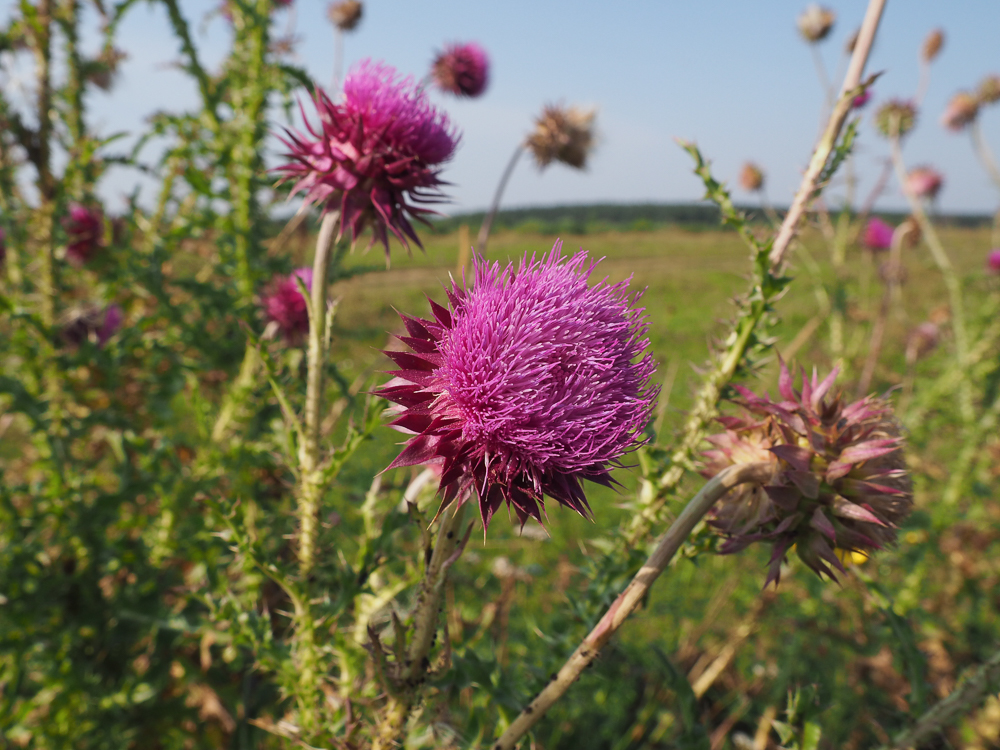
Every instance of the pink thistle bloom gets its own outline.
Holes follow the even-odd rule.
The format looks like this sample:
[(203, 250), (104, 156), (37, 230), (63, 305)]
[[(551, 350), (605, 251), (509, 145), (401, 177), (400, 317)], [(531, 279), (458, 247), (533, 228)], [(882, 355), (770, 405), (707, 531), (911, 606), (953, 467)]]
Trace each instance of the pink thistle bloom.
[(987, 254), (987, 270), (992, 273), (996, 274), (1000, 274), (1000, 248), (994, 248)]
[(305, 192), (305, 202), (320, 204), (324, 212), (341, 210), (339, 238), (349, 226), (353, 242), (367, 226), (372, 226), (372, 243), (382, 241), (388, 261), (388, 229), (409, 250), (408, 238), (423, 247), (407, 216), (427, 223), (423, 215), (434, 212), (413, 203), (435, 203), (444, 200), (438, 188), (442, 185), (437, 167), (451, 157), (459, 140), (445, 115), (434, 108), (410, 76), (400, 80), (394, 68), (366, 60), (354, 68), (344, 82), (344, 103), (336, 105), (319, 89), (314, 100), (320, 119), (317, 129), (307, 122), (308, 136), (298, 131), (286, 131), (289, 162), (274, 170), (283, 173), (282, 180), (296, 180), (292, 193)]
[(870, 89), (866, 89), (864, 92), (856, 96), (852, 102), (852, 106), (854, 109), (858, 109), (862, 108), (871, 100), (872, 94)]
[(862, 235), (862, 242), (864, 246), (873, 251), (878, 251), (890, 249), (895, 228), (877, 217), (872, 217), (868, 222)]
[(489, 80), (489, 61), (485, 50), (476, 43), (472, 42), (465, 44), (453, 44), (437, 55), (432, 65), (431, 75), (439, 88), (460, 97), (478, 97), (485, 91)]
[(906, 190), (919, 198), (935, 198), (943, 185), (943, 178), (940, 172), (930, 167), (923, 166), (913, 168), (906, 177)]
[(587, 282), (596, 265), (583, 251), (564, 259), (559, 241), (540, 261), (525, 255), (516, 268), (488, 262), (478, 254), (474, 260), (474, 286), (449, 289), (450, 310), (431, 301), (433, 320), (402, 315), (408, 334), (400, 338), (413, 352), (386, 351), (399, 367), (378, 394), (395, 403), (392, 427), (413, 436), (388, 468), (421, 464), (440, 465), (441, 510), (453, 503), (464, 504), (475, 492), (485, 530), (496, 511), (504, 504), (513, 508), (522, 526), (530, 516), (542, 523), (543, 495), (587, 517), (591, 514), (581, 481), (586, 479), (609, 487), (614, 484), (610, 471), (625, 453), (639, 445), (658, 391), (647, 382), (655, 370), (646, 335), (648, 321), (626, 281), (611, 285), (606, 279), (590, 287)]
[(979, 98), (967, 92), (958, 92), (953, 96), (941, 117), (941, 124), (946, 128), (954, 132), (959, 132), (975, 120), (978, 115), (980, 104)]
[(69, 215), (62, 220), (62, 225), (68, 236), (66, 255), (75, 265), (82, 265), (88, 262), (100, 247), (103, 239), (103, 218), (99, 209), (85, 206), (72, 202), (69, 206)]
[(85, 341), (90, 341), (102, 349), (120, 329), (124, 320), (123, 312), (120, 306), (114, 303), (103, 309), (95, 306), (90, 306), (80, 309), (71, 310), (65, 318), (61, 331), (61, 336), (66, 343), (73, 347), (78, 347)]
[(261, 305), (267, 318), (277, 323), (278, 327), (287, 342), (297, 342), (309, 331), (309, 322), (307, 301), (301, 292), (296, 279), (301, 279), (307, 290), (311, 290), (313, 272), (311, 268), (299, 268), (290, 275), (276, 277), (269, 286), (269, 290), (262, 300)]

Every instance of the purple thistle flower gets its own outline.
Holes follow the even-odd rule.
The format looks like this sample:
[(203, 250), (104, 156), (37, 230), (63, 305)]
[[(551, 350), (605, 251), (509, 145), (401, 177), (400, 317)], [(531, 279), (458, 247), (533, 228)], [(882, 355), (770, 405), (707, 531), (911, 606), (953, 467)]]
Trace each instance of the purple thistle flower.
[(123, 312), (120, 306), (114, 303), (103, 309), (96, 306), (89, 306), (70, 310), (64, 318), (61, 333), (63, 340), (72, 347), (78, 347), (85, 341), (90, 341), (102, 349), (118, 331), (123, 323)]
[(994, 274), (1000, 274), (1000, 248), (994, 248), (987, 254), (987, 270)]
[(863, 108), (870, 100), (872, 96), (871, 89), (866, 89), (866, 90), (854, 98), (852, 104), (852, 108), (857, 109)]
[(301, 279), (307, 289), (311, 291), (313, 273), (311, 268), (299, 268), (288, 276), (278, 276), (270, 283), (268, 293), (262, 298), (261, 305), (267, 318), (276, 323), (286, 341), (293, 343), (301, 339), (309, 331), (309, 322), (307, 301), (301, 292), (296, 279)]
[(658, 391), (647, 383), (655, 368), (646, 337), (648, 321), (626, 281), (611, 285), (606, 279), (591, 287), (586, 284), (596, 265), (583, 251), (563, 259), (560, 241), (540, 260), (524, 256), (516, 268), (474, 257), (474, 286), (449, 289), (450, 310), (430, 301), (434, 319), (417, 319), (401, 314), (409, 336), (399, 337), (413, 352), (386, 351), (400, 368), (378, 393), (395, 404), (391, 426), (413, 435), (389, 468), (421, 464), (440, 465), (441, 510), (454, 502), (464, 504), (475, 491), (485, 530), (494, 514), (504, 503), (513, 508), (522, 526), (530, 516), (542, 523), (543, 495), (587, 517), (591, 513), (581, 482), (585, 479), (612, 487), (611, 467), (639, 443)]
[(890, 249), (894, 232), (894, 227), (877, 217), (873, 217), (868, 222), (862, 235), (862, 242), (869, 250), (876, 251)]
[(912, 169), (906, 177), (906, 189), (916, 197), (934, 199), (940, 191), (943, 185), (943, 177), (940, 172), (928, 166), (920, 166)]
[(305, 202), (321, 204), (323, 211), (341, 210), (339, 238), (349, 226), (353, 242), (368, 225), (372, 226), (372, 243), (382, 241), (388, 261), (388, 228), (409, 251), (408, 238), (423, 247), (407, 216), (426, 222), (422, 215), (435, 212), (412, 204), (441, 202), (439, 170), (434, 168), (451, 157), (459, 140), (446, 115), (436, 110), (410, 76), (401, 80), (393, 67), (364, 60), (345, 79), (343, 104), (335, 104), (319, 89), (314, 100), (320, 121), (317, 129), (307, 122), (308, 135), (286, 129), (289, 162), (274, 170), (283, 173), (282, 180), (296, 180), (292, 193), (305, 192)]
[(75, 265), (83, 265), (89, 261), (102, 244), (103, 234), (103, 218), (99, 209), (85, 206), (72, 202), (69, 206), (69, 215), (61, 220), (68, 237), (66, 255)]
[(439, 88), (460, 97), (479, 97), (485, 90), (489, 81), (489, 61), (485, 50), (475, 42), (464, 44), (453, 44), (437, 55), (432, 65), (431, 75)]

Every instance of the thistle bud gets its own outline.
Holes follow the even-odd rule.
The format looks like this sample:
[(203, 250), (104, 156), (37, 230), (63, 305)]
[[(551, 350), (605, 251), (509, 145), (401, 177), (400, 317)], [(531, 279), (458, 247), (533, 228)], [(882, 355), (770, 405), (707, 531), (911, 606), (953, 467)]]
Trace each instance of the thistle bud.
[(944, 127), (955, 132), (961, 131), (977, 118), (980, 102), (979, 98), (966, 92), (959, 92), (953, 96), (941, 118), (941, 122)]
[(594, 144), (594, 126), (595, 112), (574, 107), (565, 108), (555, 105), (550, 105), (545, 107), (541, 115), (536, 121), (534, 130), (527, 140), (526, 145), (533, 155), (540, 168), (544, 168), (553, 161), (558, 161), (578, 169), (583, 169)]
[(275, 323), (286, 341), (293, 344), (297, 343), (308, 333), (309, 325), (308, 303), (299, 286), (300, 280), (307, 291), (311, 291), (313, 271), (309, 267), (296, 269), (290, 276), (280, 276), (273, 278), (261, 300), (261, 307), (267, 319)]
[(864, 247), (874, 252), (888, 250), (891, 246), (895, 228), (891, 225), (877, 217), (872, 217), (868, 222), (862, 234), (861, 241)]
[(921, 52), (921, 55), (924, 62), (929, 63), (937, 57), (943, 47), (944, 39), (944, 33), (942, 29), (938, 28), (931, 31), (925, 39)]
[(739, 180), (741, 187), (748, 192), (756, 192), (762, 190), (765, 180), (765, 176), (761, 168), (753, 162), (746, 162), (742, 168), (740, 173)]
[(985, 77), (980, 83), (977, 92), (980, 104), (991, 104), (1000, 100), (1000, 75), (992, 74)]
[(816, 43), (826, 38), (831, 31), (837, 15), (831, 10), (813, 3), (798, 17), (797, 24), (800, 34), (810, 43)]
[(882, 105), (875, 113), (875, 124), (878, 131), (885, 137), (902, 136), (909, 132), (914, 127), (917, 113), (915, 105), (908, 100), (893, 99)]
[(770, 479), (764, 484), (744, 484), (727, 493), (716, 505), (710, 523), (727, 538), (719, 550), (724, 554), (735, 553), (758, 541), (771, 543), (773, 550), (765, 585), (779, 580), (781, 564), (793, 545), (798, 555), (815, 573), (835, 578), (835, 570), (845, 571), (836, 551), (858, 552), (867, 556), (895, 542), (897, 527), (912, 509), (912, 485), (903, 454), (900, 428), (887, 401), (874, 395), (846, 405), (840, 395), (828, 397), (837, 374), (836, 369), (820, 382), (815, 372), (810, 380), (803, 371), (801, 391), (795, 389), (788, 367), (782, 361), (779, 385), (781, 402), (736, 386), (743, 398), (736, 402), (746, 411), (745, 417), (721, 417), (725, 431), (708, 439), (715, 448), (707, 453), (703, 475), (709, 478), (728, 466), (749, 461), (771, 463)]
[(911, 365), (929, 354), (938, 346), (940, 339), (940, 327), (932, 321), (924, 321), (913, 328), (908, 335), (906, 347), (906, 363)]
[(357, 0), (342, 0), (344, 1), (331, 3), (328, 7), (328, 16), (331, 22), (341, 31), (350, 31), (357, 27), (361, 20), (363, 12), (363, 8), (362, 3)]
[(66, 255), (69, 260), (76, 265), (82, 265), (88, 262), (103, 245), (104, 226), (102, 213), (98, 208), (85, 206), (72, 202), (69, 206), (69, 215), (62, 220), (62, 224), (68, 239), (66, 250)]
[(858, 109), (863, 108), (870, 100), (872, 95), (870, 89), (867, 89), (855, 97), (852, 102), (852, 109)]
[(450, 45), (443, 51), (437, 55), (432, 65), (431, 76), (440, 89), (457, 96), (474, 98), (480, 96), (486, 89), (489, 79), (489, 62), (485, 51), (479, 44), (471, 43)]
[(943, 184), (943, 177), (938, 171), (928, 166), (919, 166), (912, 169), (907, 176), (905, 188), (908, 193), (920, 198), (935, 199)]
[(987, 254), (986, 265), (987, 271), (992, 274), (1000, 274), (1000, 248), (994, 248)]

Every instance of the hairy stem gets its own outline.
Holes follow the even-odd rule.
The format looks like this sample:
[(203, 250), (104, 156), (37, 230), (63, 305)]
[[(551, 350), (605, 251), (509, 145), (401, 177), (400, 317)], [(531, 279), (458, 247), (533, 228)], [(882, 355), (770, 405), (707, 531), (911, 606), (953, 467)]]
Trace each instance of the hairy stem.
[(772, 466), (767, 462), (730, 466), (707, 483), (690, 501), (661, 539), (647, 561), (597, 624), (544, 689), (535, 697), (492, 746), (492, 750), (513, 750), (516, 744), (565, 693), (646, 596), (655, 581), (663, 572), (687, 537), (716, 501), (733, 488), (743, 483), (767, 481)]
[[(898, 134), (890, 136), (890, 144), (893, 164), (897, 178), (910, 205), (912, 213), (918, 223), (924, 239), (941, 274), (947, 290), (951, 315), (951, 324), (955, 342), (957, 362), (961, 371), (966, 372), (969, 364), (969, 344), (962, 295), (961, 283), (932, 223), (929, 219), (920, 200), (906, 187), (906, 174)], [(968, 377), (963, 377), (958, 390), (958, 402), (960, 414), (965, 425), (971, 423), (974, 418), (972, 383)]]
[(477, 236), (476, 249), (481, 254), (485, 253), (492, 224), (498, 212), (502, 197), (510, 178), (517, 163), (524, 150), (524, 144), (519, 144), (516, 148), (503, 173), (494, 195), (490, 208), (484, 219)]

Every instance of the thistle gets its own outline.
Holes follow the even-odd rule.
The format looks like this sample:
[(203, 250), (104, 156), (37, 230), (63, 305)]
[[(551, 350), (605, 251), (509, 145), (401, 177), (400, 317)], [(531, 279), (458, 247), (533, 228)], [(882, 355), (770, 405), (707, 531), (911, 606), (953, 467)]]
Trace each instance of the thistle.
[(360, 23), (363, 13), (363, 8), (362, 3), (357, 0), (342, 0), (344, 1), (331, 3), (328, 7), (327, 12), (330, 21), (341, 31), (351, 31)]
[(338, 239), (349, 226), (353, 243), (365, 228), (372, 227), (371, 247), (378, 240), (384, 245), (387, 261), (389, 256), (388, 231), (409, 250), (409, 239), (423, 247), (409, 219), (426, 222), (424, 215), (436, 212), (418, 205), (444, 201), (440, 191), (439, 166), (453, 155), (458, 139), (445, 115), (434, 108), (410, 76), (401, 80), (394, 68), (366, 60), (354, 68), (344, 81), (344, 103), (336, 104), (318, 88), (314, 100), (319, 117), (318, 127), (306, 123), (309, 135), (287, 129), (282, 140), (289, 149), (289, 162), (274, 169), (282, 175), (281, 181), (295, 180), (291, 194), (304, 192), (306, 203), (319, 204), (324, 212), (341, 211)]
[(935, 199), (943, 185), (943, 178), (940, 172), (930, 167), (920, 166), (912, 169), (906, 177), (906, 190), (919, 198)]
[(779, 581), (781, 564), (793, 545), (799, 557), (816, 573), (836, 579), (835, 570), (845, 572), (836, 550), (870, 554), (895, 542), (897, 528), (912, 508), (912, 487), (903, 454), (900, 428), (887, 401), (874, 395), (846, 405), (841, 396), (827, 397), (836, 377), (836, 369), (820, 382), (815, 372), (810, 380), (803, 371), (801, 392), (795, 389), (788, 367), (782, 361), (779, 382), (780, 402), (738, 386), (746, 416), (719, 418), (726, 431), (708, 438), (715, 448), (706, 453), (705, 477), (711, 477), (731, 464), (767, 461), (774, 467), (768, 484), (745, 484), (726, 495), (715, 508), (711, 524), (727, 538), (719, 551), (725, 554), (738, 552), (757, 541), (770, 542), (773, 549), (765, 585)]
[(977, 94), (980, 104), (991, 104), (1000, 100), (1000, 75), (992, 74), (985, 77), (980, 83), (977, 90)]
[(994, 274), (1000, 274), (1000, 248), (994, 248), (987, 253), (986, 266), (988, 272)]
[(99, 209), (82, 205), (78, 203), (70, 203), (69, 208), (69, 215), (62, 220), (62, 224), (67, 236), (66, 257), (76, 265), (82, 265), (88, 262), (102, 246), (103, 240), (103, 218)]
[(299, 287), (298, 280), (302, 282), (308, 291), (312, 289), (312, 268), (301, 268), (296, 270), (289, 276), (279, 276), (273, 280), (261, 301), (261, 307), (266, 317), (275, 323), (285, 340), (290, 343), (297, 343), (309, 331), (308, 304)]
[(89, 341), (100, 348), (104, 347), (107, 343), (121, 327), (124, 317), (121, 308), (116, 304), (112, 304), (103, 309), (93, 305), (73, 309), (67, 312), (63, 319), (60, 335), (67, 344), (72, 347), (78, 347), (85, 341)]
[(875, 251), (881, 251), (890, 249), (894, 232), (894, 227), (877, 217), (872, 217), (868, 222), (862, 234), (861, 240), (863, 245), (870, 250)]
[(942, 29), (934, 29), (926, 37), (921, 50), (921, 57), (925, 63), (929, 63), (937, 57), (943, 47), (944, 39), (944, 33)]
[(913, 102), (907, 100), (893, 99), (882, 105), (875, 113), (875, 122), (876, 128), (884, 137), (901, 137), (913, 129), (916, 119), (916, 108)]
[(941, 118), (941, 122), (944, 127), (958, 133), (976, 119), (979, 110), (980, 102), (978, 97), (966, 92), (959, 92), (953, 96)]
[(478, 254), (474, 260), (474, 285), (471, 289), (454, 284), (448, 292), (450, 310), (431, 301), (432, 320), (402, 315), (408, 334), (400, 338), (413, 352), (386, 351), (400, 368), (378, 393), (394, 403), (392, 427), (413, 436), (388, 468), (424, 464), (440, 466), (441, 510), (476, 495), (485, 531), (496, 511), (505, 504), (514, 510), (522, 526), (530, 516), (541, 523), (544, 495), (586, 517), (591, 514), (581, 481), (586, 480), (612, 487), (611, 468), (619, 465), (619, 458), (639, 444), (657, 393), (648, 383), (656, 365), (648, 353), (647, 318), (636, 305), (639, 295), (629, 293), (628, 282), (587, 284), (595, 266), (583, 251), (564, 259), (559, 241), (540, 261), (526, 256), (516, 266), (488, 262)]
[(554, 161), (558, 161), (578, 169), (583, 169), (594, 144), (594, 124), (595, 112), (573, 107), (565, 108), (554, 104), (545, 107), (541, 115), (536, 121), (534, 131), (527, 137), (526, 146), (531, 152), (540, 168), (544, 168)]
[(485, 91), (489, 80), (489, 61), (485, 51), (479, 44), (471, 43), (450, 45), (437, 55), (432, 65), (431, 76), (438, 87), (442, 90), (460, 97), (478, 97)]
[(831, 10), (813, 3), (798, 17), (797, 24), (799, 32), (807, 42), (814, 44), (826, 38), (832, 30), (837, 15)]
[(870, 100), (872, 96), (871, 90), (867, 89), (855, 97), (852, 102), (852, 108), (857, 109), (862, 109)]
[(761, 168), (752, 162), (746, 162), (742, 168), (739, 177), (739, 181), (742, 188), (749, 192), (756, 192), (762, 190), (764, 185), (765, 177)]

